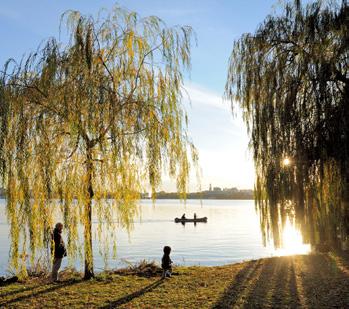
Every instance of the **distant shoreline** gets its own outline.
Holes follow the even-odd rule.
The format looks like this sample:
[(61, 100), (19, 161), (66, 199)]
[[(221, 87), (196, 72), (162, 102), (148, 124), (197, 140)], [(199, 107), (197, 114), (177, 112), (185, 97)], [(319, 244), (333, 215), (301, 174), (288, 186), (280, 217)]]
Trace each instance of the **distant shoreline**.
[[(236, 188), (226, 189), (221, 189), (217, 187), (212, 190), (201, 191), (199, 192), (192, 192), (186, 193), (186, 199), (189, 200), (249, 200), (254, 200), (254, 191), (250, 189), (240, 190)], [(156, 200), (169, 199), (182, 199), (182, 196), (177, 192), (169, 192), (161, 191), (155, 193)], [(140, 199), (151, 199), (151, 196), (147, 193), (139, 193)], [(2, 188), (0, 188), (0, 198), (6, 199), (6, 191)], [(112, 199), (112, 194), (107, 193), (106, 196), (108, 199)], [(55, 198), (58, 198), (57, 194)]]
[[(188, 197), (187, 195), (186, 200), (254, 200), (254, 196), (250, 197), (235, 198), (219, 197)], [(156, 200), (180, 200), (180, 197), (160, 197), (156, 196)], [(141, 199), (147, 200), (151, 200), (150, 196), (146, 198), (142, 197)]]
[[(203, 198), (197, 197), (186, 197), (186, 200), (254, 200), (254, 197), (236, 198), (217, 197), (201, 197)], [(173, 197), (156, 197), (155, 201), (156, 200), (182, 200), (178, 197), (172, 198)], [(149, 197), (141, 197), (140, 200), (151, 200), (151, 198)], [(0, 199), (6, 199), (6, 196), (2, 195), (0, 195)]]
[[(192, 192), (186, 194), (186, 199), (207, 199), (230, 200), (254, 200), (254, 191), (250, 189), (246, 190), (239, 190), (235, 188), (232, 189), (222, 190), (218, 187), (217, 190), (210, 190), (198, 192)], [(156, 199), (179, 199), (181, 198), (180, 194), (176, 192), (172, 192), (168, 193), (169, 192), (160, 191), (155, 194)], [(143, 194), (142, 194), (142, 198), (151, 198)]]

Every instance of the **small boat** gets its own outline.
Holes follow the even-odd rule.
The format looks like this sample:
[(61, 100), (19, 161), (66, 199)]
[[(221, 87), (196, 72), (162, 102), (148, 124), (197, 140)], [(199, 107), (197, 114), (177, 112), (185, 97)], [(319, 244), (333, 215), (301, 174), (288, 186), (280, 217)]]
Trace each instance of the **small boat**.
[(207, 223), (207, 217), (204, 217), (200, 218), (195, 218), (197, 219), (191, 218), (193, 219), (187, 218), (184, 219), (180, 218), (176, 218), (173, 220), (177, 223), (181, 223), (192, 222), (196, 223), (197, 222), (202, 222)]

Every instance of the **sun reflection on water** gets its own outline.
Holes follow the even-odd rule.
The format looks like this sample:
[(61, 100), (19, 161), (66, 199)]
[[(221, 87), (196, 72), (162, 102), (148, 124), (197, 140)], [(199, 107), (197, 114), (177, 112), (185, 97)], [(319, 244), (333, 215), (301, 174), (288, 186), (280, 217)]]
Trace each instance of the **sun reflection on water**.
[(296, 229), (294, 225), (292, 225), (289, 219), (287, 219), (282, 235), (282, 237), (283, 247), (276, 250), (275, 254), (281, 256), (291, 255), (298, 254), (307, 254), (309, 253), (311, 249), (309, 244), (305, 244), (303, 243), (303, 239), (300, 231)]

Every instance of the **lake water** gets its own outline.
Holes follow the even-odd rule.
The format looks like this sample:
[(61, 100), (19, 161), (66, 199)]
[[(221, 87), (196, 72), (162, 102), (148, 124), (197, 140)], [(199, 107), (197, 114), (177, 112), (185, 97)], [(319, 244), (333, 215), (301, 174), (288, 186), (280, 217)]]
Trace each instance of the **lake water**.
[[(155, 207), (150, 200), (141, 200), (140, 205), (141, 216), (135, 219), (134, 228), (130, 234), (120, 228), (117, 234), (117, 258), (108, 260), (109, 268), (125, 266), (125, 261), (133, 263), (144, 259), (160, 261), (163, 246), (168, 245), (172, 247), (171, 257), (176, 264), (185, 265), (205, 265), (209, 266), (226, 264), (275, 255), (275, 251), (271, 247), (263, 248), (259, 224), (259, 220), (254, 207), (254, 200), (203, 200), (201, 204), (200, 200), (188, 200), (185, 206), (177, 200), (157, 200)], [(9, 228), (5, 214), (5, 200), (1, 199), (0, 204), (0, 274), (6, 273), (8, 264), (9, 240)], [(194, 212), (200, 217), (208, 216), (208, 222), (195, 224), (189, 223), (183, 225), (179, 223), (174, 223), (174, 218), (186, 213), (186, 217), (193, 217)], [(98, 244), (94, 241), (94, 263), (97, 271), (103, 269), (104, 261), (98, 250)], [(76, 267), (81, 269), (81, 263), (77, 262)], [(67, 265), (67, 259), (64, 259), (63, 267)], [(63, 239), (67, 238), (63, 230)]]

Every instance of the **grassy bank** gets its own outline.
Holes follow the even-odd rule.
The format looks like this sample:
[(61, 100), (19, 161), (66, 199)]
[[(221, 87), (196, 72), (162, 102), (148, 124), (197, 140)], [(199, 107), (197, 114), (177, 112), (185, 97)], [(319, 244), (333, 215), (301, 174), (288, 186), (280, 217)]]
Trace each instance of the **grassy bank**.
[(279, 257), (256, 260), (219, 267), (179, 267), (175, 269), (176, 274), (171, 278), (162, 281), (158, 276), (148, 278), (130, 274), (118, 274), (112, 273), (100, 275), (91, 281), (83, 281), (78, 277), (68, 274), (62, 276), (63, 282), (59, 284), (53, 284), (44, 279), (31, 279), (26, 282), (11, 284), (0, 288), (0, 308), (142, 308), (239, 308), (243, 307), (252, 308), (270, 308), (285, 307), (294, 308), (298, 307), (311, 308), (338, 307), (343, 308), (349, 306), (349, 261), (347, 257), (333, 253), (302, 256)]

